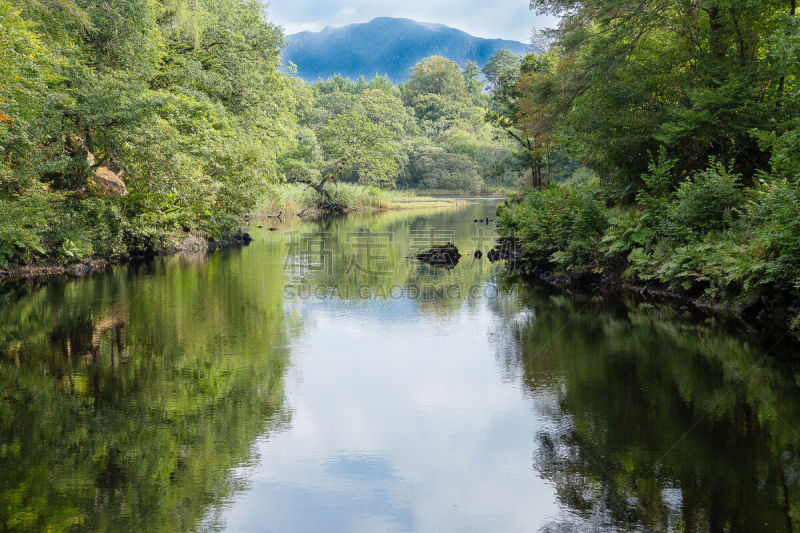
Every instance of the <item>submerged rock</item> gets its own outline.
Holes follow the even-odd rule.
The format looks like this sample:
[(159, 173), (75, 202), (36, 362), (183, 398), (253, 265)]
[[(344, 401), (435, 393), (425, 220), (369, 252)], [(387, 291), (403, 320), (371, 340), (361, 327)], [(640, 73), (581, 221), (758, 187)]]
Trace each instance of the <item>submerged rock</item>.
[(442, 266), (452, 268), (457, 264), (461, 256), (456, 246), (449, 242), (444, 245), (435, 246), (424, 252), (419, 253), (416, 257), (419, 260), (434, 266)]

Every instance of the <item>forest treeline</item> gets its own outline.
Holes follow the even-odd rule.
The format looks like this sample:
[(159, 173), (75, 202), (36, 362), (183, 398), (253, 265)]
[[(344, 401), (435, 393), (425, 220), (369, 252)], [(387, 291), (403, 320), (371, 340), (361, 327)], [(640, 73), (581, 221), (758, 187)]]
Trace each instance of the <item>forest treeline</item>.
[[(547, 54), (526, 56), (518, 68), (504, 74), (493, 97), (494, 119), (519, 138), (537, 188), (502, 211), (503, 233), (517, 237), (529, 268), (580, 276), (613, 276), (629, 282), (654, 285), (697, 297), (734, 303), (745, 311), (790, 309), (787, 320), (800, 327), (800, 90), (800, 24), (795, 0), (709, 0), (668, 2), (532, 0), (531, 9), (561, 16), (558, 28), (545, 36), (552, 40)], [(548, 185), (547, 163), (555, 154), (579, 161), (593, 171), (593, 178)]]
[(25, 264), (55, 264), (157, 251), (177, 246), (189, 234), (220, 241), (238, 233), (245, 218), (276, 183), (298, 182), (317, 190), (321, 209), (335, 211), (345, 208), (347, 199), (337, 193), (339, 182), (354, 182), (368, 186), (435, 189), (472, 193), (518, 184), (520, 174), (502, 162), (511, 160), (513, 145), (483, 120), (488, 103), (483, 74), (474, 63), (463, 66), (435, 56), (419, 63), (409, 83), (397, 87), (384, 78), (352, 81), (338, 77), (309, 85), (292, 75), (292, 65), (281, 65), (282, 29), (269, 22), (260, 2), (245, 0), (0, 0), (0, 270)]

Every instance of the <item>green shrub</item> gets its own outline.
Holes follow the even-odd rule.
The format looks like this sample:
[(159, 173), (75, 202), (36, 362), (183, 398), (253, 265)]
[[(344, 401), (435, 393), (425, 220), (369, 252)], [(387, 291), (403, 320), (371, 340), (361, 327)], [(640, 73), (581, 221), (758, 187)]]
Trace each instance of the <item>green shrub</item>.
[(520, 204), (504, 208), (500, 216), (502, 231), (506, 236), (514, 236), (519, 239), (522, 251), (533, 263), (552, 263), (568, 270), (578, 266), (590, 264), (598, 259), (600, 240), (608, 225), (608, 217), (597, 197), (598, 189), (595, 182), (573, 188), (557, 185), (531, 191)]
[(34, 195), (29, 195), (11, 199), (0, 198), (0, 268), (6, 268), (10, 265), (24, 265), (34, 262), (61, 263), (91, 259), (98, 256), (109, 257), (118, 256), (126, 252), (125, 233), (128, 227), (121, 215), (119, 207), (114, 199), (98, 198), (81, 199), (60, 197), (44, 192)]
[(720, 163), (712, 161), (708, 169), (695, 173), (690, 179), (680, 184), (674, 193), (666, 214), (666, 225), (663, 229), (664, 235), (686, 238), (704, 235), (710, 231), (721, 230), (730, 226), (735, 215), (744, 202), (744, 196), (739, 184), (739, 176), (731, 173)]
[(749, 203), (745, 222), (753, 228), (750, 242), (751, 254), (756, 260), (749, 267), (747, 274), (752, 284), (769, 285), (786, 291), (796, 290), (800, 279), (800, 191), (797, 184), (784, 180), (773, 182), (763, 182), (757, 187), (754, 199)]
[(45, 240), (45, 234), (50, 223), (54, 220), (50, 204), (42, 195), (32, 194), (11, 199), (5, 198), (0, 198), (0, 268), (6, 268), (9, 264), (20, 263), (24, 264), (46, 256), (47, 252), (47, 244)]

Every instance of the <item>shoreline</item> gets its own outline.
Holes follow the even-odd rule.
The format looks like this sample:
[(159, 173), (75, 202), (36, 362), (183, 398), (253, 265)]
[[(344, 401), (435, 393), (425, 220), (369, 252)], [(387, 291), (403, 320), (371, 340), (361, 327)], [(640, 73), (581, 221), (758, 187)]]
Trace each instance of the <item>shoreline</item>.
[[(150, 251), (128, 254), (117, 257), (106, 258), (102, 257), (58, 265), (33, 264), (0, 270), (0, 285), (10, 282), (47, 280), (60, 277), (75, 278), (83, 278), (95, 273), (105, 272), (109, 267), (141, 261), (147, 261), (159, 257), (188, 252), (210, 252), (220, 248), (231, 248), (247, 246), (253, 240), (249, 233), (253, 221), (277, 220), (276, 216), (263, 212), (251, 216), (241, 230), (227, 238), (214, 241), (198, 235), (189, 235), (177, 244)], [(341, 216), (399, 211), (409, 211), (417, 209), (443, 209), (455, 207), (468, 198), (422, 198), (417, 200), (395, 202), (388, 206), (378, 208), (364, 207), (349, 210)], [(302, 216), (298, 213), (282, 213), (282, 224), (289, 218), (295, 218), (307, 222), (321, 219), (332, 215), (315, 209)], [(259, 225), (258, 229), (268, 229), (266, 225)]]
[[(635, 284), (624, 281), (615, 275), (603, 275), (588, 273), (573, 275), (560, 274), (548, 269), (537, 268), (529, 272), (512, 274), (531, 287), (542, 286), (561, 292), (575, 292), (590, 296), (634, 297), (642, 302), (668, 306), (676, 310), (689, 312), (699, 316), (712, 317), (739, 322), (746, 329), (763, 333), (768, 331), (782, 335), (788, 335), (798, 339), (800, 333), (792, 329), (787, 323), (787, 315), (782, 308), (771, 309), (761, 303), (748, 306), (737, 305), (731, 302), (693, 296), (656, 286)], [(512, 266), (513, 262), (507, 260), (507, 266)]]
[(213, 241), (197, 235), (190, 235), (175, 246), (169, 246), (156, 250), (136, 253), (110, 258), (99, 258), (60, 265), (28, 265), (16, 267), (0, 271), (0, 286), (8, 282), (49, 280), (56, 277), (83, 278), (95, 273), (105, 272), (109, 267), (124, 264), (129, 264), (139, 261), (147, 261), (159, 257), (182, 253), (201, 252), (210, 252), (219, 248), (238, 247), (248, 246), (253, 239), (247, 231), (241, 231), (225, 239)]

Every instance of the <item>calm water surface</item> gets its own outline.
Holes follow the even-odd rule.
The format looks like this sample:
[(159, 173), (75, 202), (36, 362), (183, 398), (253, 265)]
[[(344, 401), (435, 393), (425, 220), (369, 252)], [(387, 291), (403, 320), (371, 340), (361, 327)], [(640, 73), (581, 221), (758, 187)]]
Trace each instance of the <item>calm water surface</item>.
[(680, 311), (640, 302), (561, 295), (519, 286), (487, 261), (466, 256), (451, 269), (433, 269), (407, 257), (432, 242), (454, 242), (465, 253), (489, 248), (494, 225), (473, 221), (494, 216), (496, 202), (474, 201), (453, 210), (391, 213), (254, 230), (255, 243), (243, 249), (170, 257), (144, 265), (122, 267), (89, 279), (3, 287), (0, 291), (0, 531), (505, 531), (792, 531), (800, 521), (800, 378), (793, 345)]

